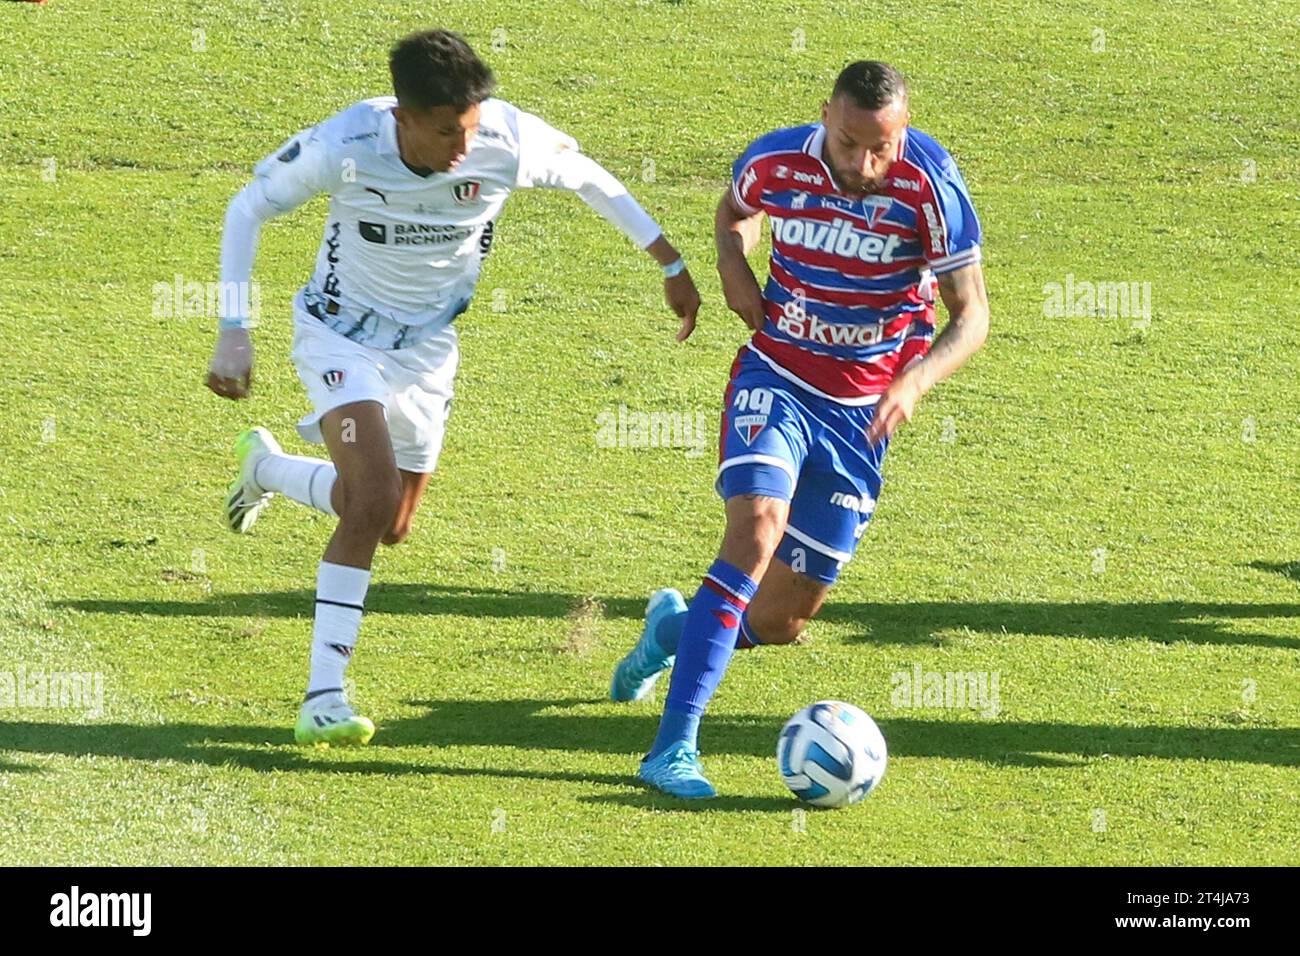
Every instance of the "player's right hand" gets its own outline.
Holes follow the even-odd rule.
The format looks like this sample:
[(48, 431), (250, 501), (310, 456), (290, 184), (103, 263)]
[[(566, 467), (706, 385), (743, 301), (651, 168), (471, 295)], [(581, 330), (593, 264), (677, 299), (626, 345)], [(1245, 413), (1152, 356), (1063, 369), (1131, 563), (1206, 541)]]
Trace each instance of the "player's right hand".
[(209, 389), (219, 396), (232, 399), (246, 398), (251, 392), (251, 374), (253, 362), (253, 351), (250, 337), (246, 328), (222, 329), (219, 335), (209, 369), (206, 384)]
[(737, 261), (719, 262), (718, 268), (725, 300), (728, 307), (742, 318), (749, 327), (755, 331), (761, 330), (765, 321), (765, 311), (760, 288), (748, 262), (742, 258)]

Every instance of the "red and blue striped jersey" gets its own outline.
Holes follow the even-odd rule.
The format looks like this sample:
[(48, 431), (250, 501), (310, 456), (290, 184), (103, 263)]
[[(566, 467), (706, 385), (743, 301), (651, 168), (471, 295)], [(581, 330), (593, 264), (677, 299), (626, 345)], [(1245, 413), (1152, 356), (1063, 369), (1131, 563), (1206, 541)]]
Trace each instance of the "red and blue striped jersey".
[(848, 405), (873, 403), (899, 371), (926, 353), (935, 333), (935, 276), (981, 261), (981, 229), (966, 185), (951, 156), (930, 135), (907, 128), (879, 193), (858, 199), (840, 193), (822, 156), (826, 130), (820, 123), (772, 131), (755, 141), (733, 165), (732, 198), (745, 213), (765, 212), (771, 221), (772, 248), (769, 277), (763, 292), (767, 321), (747, 345), (777, 373), (816, 394)]

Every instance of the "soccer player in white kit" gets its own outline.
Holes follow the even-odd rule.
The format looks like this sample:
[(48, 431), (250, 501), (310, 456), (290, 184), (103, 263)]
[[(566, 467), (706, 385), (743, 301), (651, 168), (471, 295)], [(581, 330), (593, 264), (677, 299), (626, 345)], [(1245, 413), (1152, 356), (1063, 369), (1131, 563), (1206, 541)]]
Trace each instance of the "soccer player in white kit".
[[(343, 677), (358, 637), (375, 549), (404, 539), (440, 451), (459, 354), (453, 319), (468, 307), (501, 205), (515, 187), (570, 189), (662, 265), (666, 302), (682, 321), (677, 337), (683, 341), (693, 329), (700, 298), (680, 256), (655, 223), (611, 174), (580, 152), (575, 141), (538, 118), (492, 96), (494, 75), (459, 35), (436, 29), (405, 37), (390, 52), (394, 96), (364, 100), (299, 134), (255, 167), (255, 179), (229, 203), (221, 247), (221, 277), (226, 289), (248, 289), (261, 223), (326, 191), (331, 203), (314, 274), (295, 296), (292, 359), (314, 408), (297, 426), (304, 439), (326, 445), (331, 460), (286, 455), (266, 429), (248, 429), (235, 442), (241, 467), (227, 497), (226, 518), (232, 531), (246, 533), (275, 492), (339, 518), (319, 568), (308, 686), (294, 735), (305, 744), (366, 744), (374, 734), (373, 722), (353, 711), (343, 690)], [(253, 358), (245, 296), (231, 296), (225, 307), (206, 385), (218, 395), (236, 400), (248, 396)]]

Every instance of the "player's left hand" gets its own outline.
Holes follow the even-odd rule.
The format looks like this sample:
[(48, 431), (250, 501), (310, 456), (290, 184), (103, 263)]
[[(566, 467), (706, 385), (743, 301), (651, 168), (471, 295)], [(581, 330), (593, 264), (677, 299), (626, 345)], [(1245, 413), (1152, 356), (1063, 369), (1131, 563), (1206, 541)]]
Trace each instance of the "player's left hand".
[(875, 445), (891, 437), (897, 426), (903, 422), (911, 420), (916, 403), (923, 393), (916, 379), (906, 374), (896, 377), (882, 395), (876, 406), (872, 421), (867, 431), (867, 440), (870, 445)]
[(676, 337), (677, 342), (685, 341), (692, 333), (696, 324), (696, 318), (701, 302), (697, 289), (688, 271), (683, 271), (675, 277), (664, 279), (664, 292), (667, 303), (674, 313), (683, 320)]

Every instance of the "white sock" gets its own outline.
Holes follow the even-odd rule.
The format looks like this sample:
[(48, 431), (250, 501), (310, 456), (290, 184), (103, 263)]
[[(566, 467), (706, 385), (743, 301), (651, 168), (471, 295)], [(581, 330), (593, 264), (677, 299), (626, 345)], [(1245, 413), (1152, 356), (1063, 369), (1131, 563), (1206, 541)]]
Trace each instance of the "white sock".
[(259, 460), (254, 470), (253, 481), (265, 491), (278, 492), (294, 500), (333, 516), (337, 516), (331, 502), (331, 491), (337, 476), (335, 466), (327, 460), (291, 455), (271, 453)]
[(319, 691), (343, 688), (344, 673), (358, 638), (364, 603), (371, 574), (369, 570), (322, 561), (319, 567), (313, 636), (310, 659), (310, 673), (307, 691), (309, 696)]

